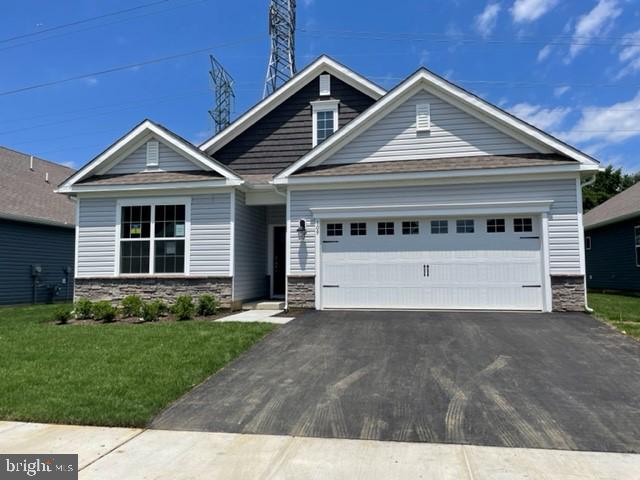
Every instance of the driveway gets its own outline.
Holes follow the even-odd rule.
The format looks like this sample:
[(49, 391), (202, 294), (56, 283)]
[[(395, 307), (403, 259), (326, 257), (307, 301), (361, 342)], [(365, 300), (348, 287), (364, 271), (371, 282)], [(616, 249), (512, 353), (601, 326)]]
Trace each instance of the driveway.
[(151, 427), (160, 429), (292, 435), (296, 436), (453, 443), (517, 447), (622, 452), (640, 452), (640, 344), (583, 314), (452, 313), (327, 311), (306, 313), (275, 332), (231, 364), (184, 396), (153, 420)]

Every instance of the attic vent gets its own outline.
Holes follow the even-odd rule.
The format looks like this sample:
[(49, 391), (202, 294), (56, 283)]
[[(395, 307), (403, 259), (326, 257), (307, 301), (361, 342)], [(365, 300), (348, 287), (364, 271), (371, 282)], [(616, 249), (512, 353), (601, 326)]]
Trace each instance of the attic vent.
[(430, 131), (431, 127), (430, 110), (430, 104), (427, 103), (423, 104), (416, 104), (416, 131), (421, 132)]
[(331, 94), (330, 87), (330, 75), (326, 74), (322, 74), (324, 75), (320, 75), (320, 82), (319, 95), (322, 96), (327, 96)]
[(147, 168), (157, 168), (159, 165), (159, 145), (158, 141), (150, 141), (145, 145), (147, 146), (146, 155), (146, 164)]

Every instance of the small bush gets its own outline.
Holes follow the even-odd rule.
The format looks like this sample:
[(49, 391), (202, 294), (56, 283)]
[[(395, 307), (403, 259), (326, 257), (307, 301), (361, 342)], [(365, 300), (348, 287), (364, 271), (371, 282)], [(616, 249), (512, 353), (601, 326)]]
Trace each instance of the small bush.
[(108, 323), (112, 322), (115, 318), (117, 313), (117, 309), (112, 306), (110, 302), (105, 300), (106, 301), (99, 301), (93, 304), (93, 316), (95, 320), (105, 322), (103, 323)]
[(77, 319), (90, 319), (93, 311), (93, 305), (91, 301), (85, 298), (81, 298), (76, 301), (74, 305), (75, 315)]
[(192, 319), (195, 311), (195, 306), (192, 300), (192, 297), (186, 295), (184, 296), (178, 296), (171, 310), (178, 320), (187, 320)]
[(60, 306), (55, 309), (53, 313), (54, 319), (57, 323), (62, 324), (67, 324), (69, 320), (72, 316), (72, 310), (67, 306)]
[(128, 317), (142, 317), (143, 301), (139, 296), (135, 295), (131, 295), (124, 298), (121, 302), (123, 316)]
[(197, 311), (199, 315), (204, 316), (210, 316), (216, 314), (220, 307), (220, 303), (216, 297), (212, 295), (206, 294), (200, 297), (198, 302)]
[(145, 322), (153, 322), (158, 321), (160, 316), (166, 309), (166, 305), (162, 301), (158, 300), (154, 300), (154, 301), (143, 303), (142, 308), (142, 317)]

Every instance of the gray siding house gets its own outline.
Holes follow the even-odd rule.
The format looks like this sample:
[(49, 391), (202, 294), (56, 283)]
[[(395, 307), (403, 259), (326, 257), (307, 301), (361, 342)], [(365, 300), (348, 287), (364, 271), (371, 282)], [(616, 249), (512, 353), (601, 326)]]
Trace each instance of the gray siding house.
[(75, 202), (55, 193), (56, 186), (74, 171), (69, 168), (5, 148), (0, 148), (0, 305), (71, 299), (73, 294)]
[(258, 298), (283, 298), (288, 306), (323, 309), (395, 309), (582, 310), (585, 305), (585, 267), (580, 184), (600, 169), (596, 160), (423, 68), (388, 92), (325, 55), (316, 60), (218, 134), (197, 147), (148, 119), (141, 123), (60, 185), (59, 191), (77, 199), (76, 296), (117, 300), (133, 292), (148, 298), (214, 292), (228, 305)]

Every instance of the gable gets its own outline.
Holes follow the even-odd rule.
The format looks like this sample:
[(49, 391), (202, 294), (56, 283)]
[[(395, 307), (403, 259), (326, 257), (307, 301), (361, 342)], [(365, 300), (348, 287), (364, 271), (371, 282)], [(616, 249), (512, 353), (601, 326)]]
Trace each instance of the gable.
[(311, 101), (331, 99), (339, 100), (339, 129), (345, 126), (375, 102), (373, 98), (331, 74), (331, 95), (320, 97), (320, 80), (318, 75), (306, 85), (247, 129), (217, 151), (209, 152), (217, 161), (229, 167), (240, 174), (275, 174), (294, 163), (312, 149), (312, 114)]
[[(345, 164), (350, 163), (429, 159), (486, 155), (502, 155), (535, 153), (535, 150), (477, 118), (422, 89), (386, 115), (326, 160), (323, 164)], [(430, 105), (430, 131), (416, 131), (416, 107), (425, 104)]]
[[(146, 171), (160, 171), (173, 172), (184, 171), (203, 170), (202, 167), (198, 166), (181, 154), (177, 152), (155, 137), (152, 137), (113, 166), (101, 172), (101, 174), (127, 174), (138, 173)], [(149, 141), (154, 141), (158, 142), (158, 166), (155, 168), (147, 168), (147, 145)]]

